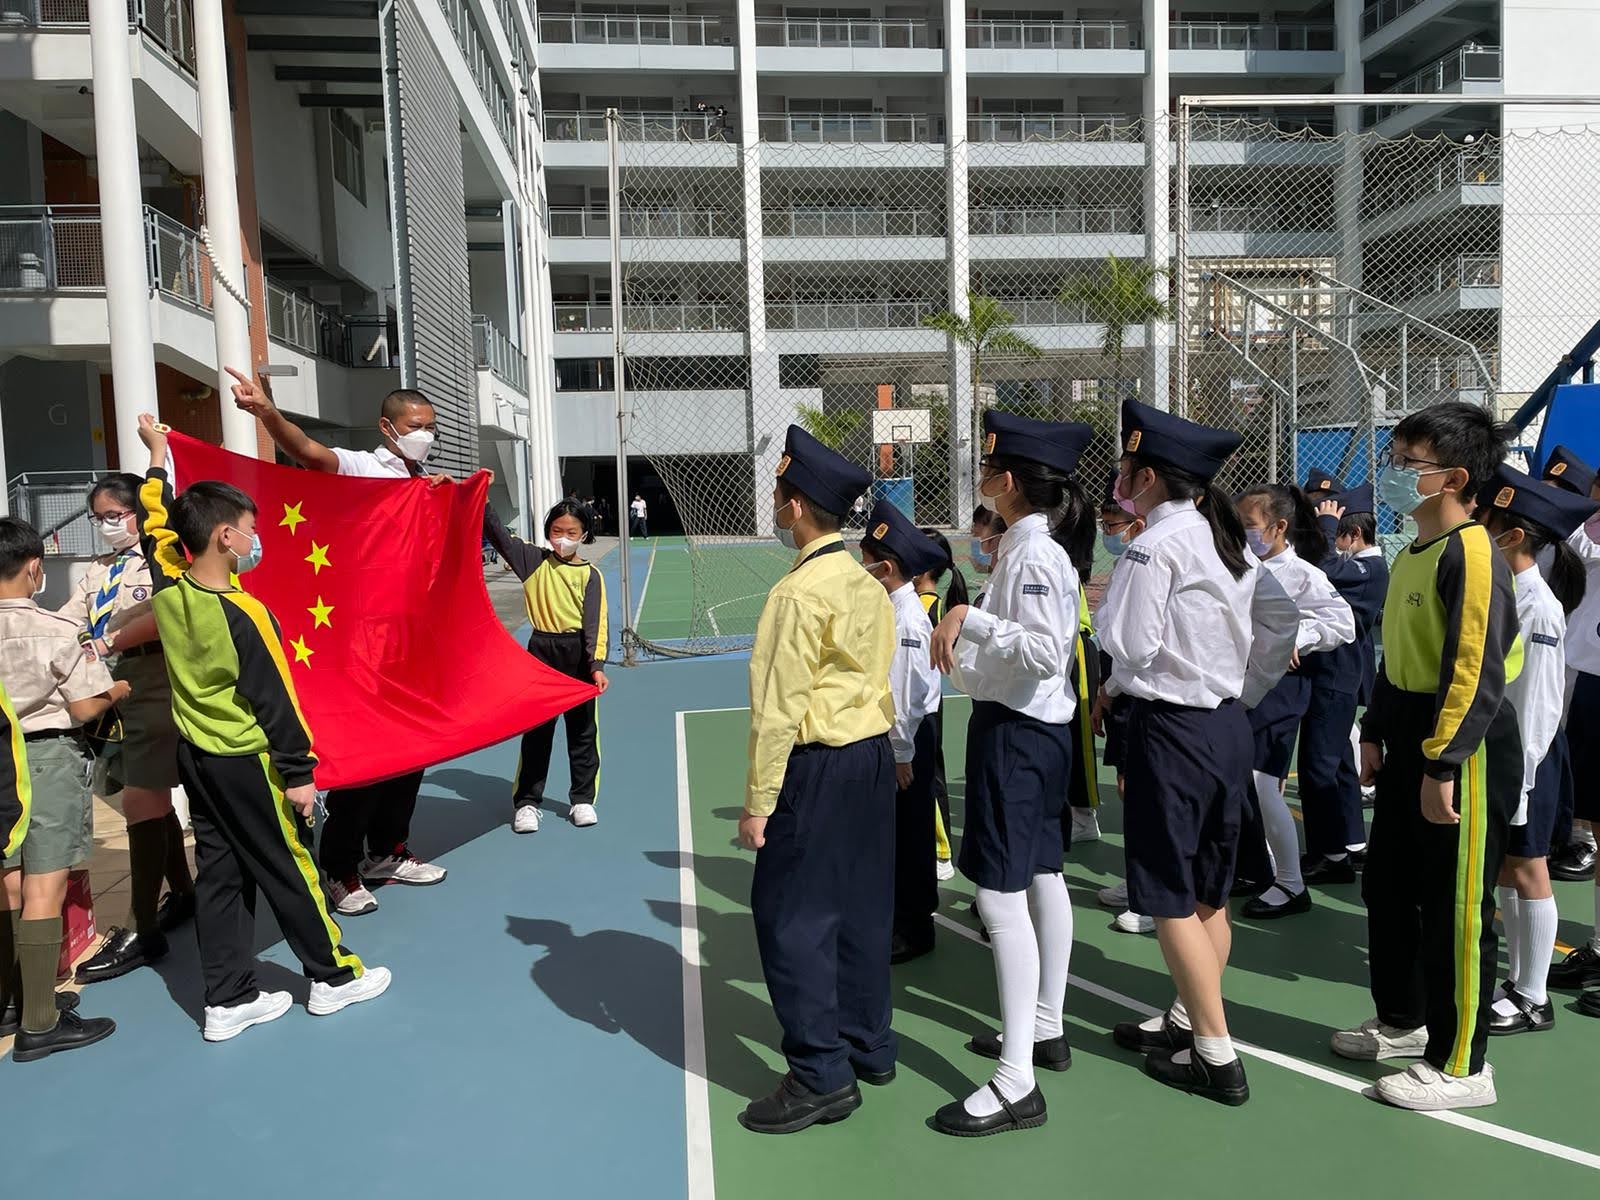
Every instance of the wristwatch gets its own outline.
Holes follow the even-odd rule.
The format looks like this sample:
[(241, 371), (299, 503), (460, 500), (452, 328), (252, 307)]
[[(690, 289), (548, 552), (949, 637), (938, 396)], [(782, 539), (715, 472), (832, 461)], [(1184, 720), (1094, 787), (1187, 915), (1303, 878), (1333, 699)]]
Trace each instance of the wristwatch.
[(113, 652), (115, 644), (116, 631), (108, 631), (100, 639), (108, 652)]

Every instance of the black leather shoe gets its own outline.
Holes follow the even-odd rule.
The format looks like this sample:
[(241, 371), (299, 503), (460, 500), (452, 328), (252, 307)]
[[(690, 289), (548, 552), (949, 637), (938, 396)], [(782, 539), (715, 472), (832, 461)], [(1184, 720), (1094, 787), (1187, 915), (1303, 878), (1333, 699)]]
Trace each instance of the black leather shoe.
[(810, 1091), (789, 1073), (772, 1095), (752, 1102), (738, 1118), (745, 1128), (754, 1132), (770, 1134), (786, 1134), (800, 1131), (814, 1124), (828, 1124), (843, 1120), (861, 1106), (862, 1099), (859, 1087), (854, 1082), (833, 1092), (821, 1094)]
[(1182, 1049), (1193, 1048), (1193, 1031), (1178, 1028), (1167, 1013), (1160, 1029), (1154, 1032), (1145, 1030), (1137, 1022), (1122, 1022), (1115, 1025), (1112, 1034), (1115, 1043), (1122, 1048), (1145, 1054), (1170, 1054)]
[(913, 940), (895, 934), (892, 938), (890, 960), (891, 966), (907, 962), (931, 953), (934, 948), (933, 938)]
[(1364, 849), (1349, 851), (1348, 860), (1356, 871), (1360, 872), (1364, 870), (1368, 850)]
[[(12, 1036), (20, 1031), (20, 1009), (15, 1003), (0, 1013), (0, 1037)], [(76, 1010), (80, 999), (77, 992), (59, 991), (55, 993), (55, 1005), (57, 1012), (67, 1012)]]
[(1600, 989), (1590, 989), (1582, 993), (1578, 998), (1576, 1006), (1578, 1011), (1583, 1014), (1592, 1017), (1600, 1018)]
[(75, 1011), (62, 1012), (54, 1029), (43, 1033), (18, 1032), (13, 1047), (12, 1058), (18, 1062), (34, 1061), (55, 1053), (84, 1047), (109, 1037), (116, 1029), (115, 1022), (109, 1018), (83, 1018)]
[(1284, 902), (1277, 904), (1267, 903), (1263, 897), (1259, 896), (1247, 902), (1241, 909), (1241, 916), (1257, 920), (1270, 920), (1309, 912), (1312, 907), (1312, 900), (1308, 889), (1302, 889), (1299, 893), (1292, 895)]
[[(1033, 1063), (1036, 1067), (1061, 1072), (1068, 1070), (1072, 1064), (1072, 1055), (1066, 1036), (1062, 1035), (1057, 1038), (1034, 1042)], [(989, 1032), (977, 1035), (968, 1042), (966, 1048), (977, 1055), (996, 1060), (1002, 1057), (1002, 1039), (998, 1033)]]
[(1249, 1099), (1249, 1090), (1242, 1062), (1237, 1058), (1228, 1064), (1214, 1065), (1205, 1063), (1198, 1054), (1191, 1052), (1189, 1061), (1182, 1064), (1175, 1062), (1169, 1054), (1150, 1054), (1144, 1062), (1144, 1073), (1170, 1087), (1232, 1106), (1243, 1105)]
[(77, 968), (74, 981), (82, 985), (114, 979), (141, 967), (158, 961), (168, 953), (169, 946), (164, 933), (142, 938), (134, 931), (115, 926), (109, 933), (103, 946), (96, 954)]
[(1515, 989), (1507, 987), (1502, 989), (1518, 1010), (1508, 1017), (1492, 1009), (1487, 1031), (1493, 1036), (1506, 1036), (1529, 1032), (1538, 1032), (1552, 1029), (1555, 1022), (1553, 1003), (1547, 1000), (1543, 1005), (1535, 1005)]
[(1596, 851), (1585, 843), (1574, 841), (1548, 859), (1548, 871), (1551, 878), (1566, 881), (1584, 881), (1594, 879), (1596, 864)]
[(1038, 1127), (1046, 1123), (1047, 1117), (1045, 1101), (1037, 1085), (1029, 1095), (1016, 1102), (1008, 1102), (991, 1081), (989, 1087), (1002, 1106), (999, 1112), (987, 1117), (975, 1117), (967, 1112), (961, 1100), (942, 1106), (931, 1119), (933, 1127), (939, 1132), (958, 1137), (983, 1137), (1001, 1133)]
[(1356, 883), (1357, 879), (1356, 871), (1348, 855), (1335, 861), (1319, 855), (1305, 857), (1302, 861), (1302, 877), (1305, 884), (1332, 885)]
[(893, 1065), (884, 1071), (869, 1071), (852, 1062), (852, 1069), (857, 1080), (862, 1083), (875, 1087), (885, 1086), (893, 1082), (897, 1075), (897, 1068)]
[(1260, 883), (1256, 881), (1240, 878), (1236, 878), (1231, 887), (1229, 895), (1233, 898), (1248, 897), (1254, 897), (1271, 885)]
[(169, 891), (162, 899), (157, 912), (159, 927), (164, 934), (172, 932), (192, 919), (195, 913), (195, 896), (192, 890), (180, 892)]
[(1576, 990), (1588, 987), (1600, 986), (1600, 953), (1596, 952), (1591, 943), (1587, 942), (1569, 952), (1563, 960), (1550, 968), (1547, 982), (1548, 986), (1563, 990)]

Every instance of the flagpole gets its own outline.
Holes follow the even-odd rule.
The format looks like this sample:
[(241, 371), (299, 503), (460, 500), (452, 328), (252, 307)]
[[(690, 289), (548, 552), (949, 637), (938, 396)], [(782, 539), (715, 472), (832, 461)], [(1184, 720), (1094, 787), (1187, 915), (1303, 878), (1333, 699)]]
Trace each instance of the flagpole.
[(619, 180), (619, 135), (620, 117), (617, 109), (611, 108), (606, 112), (608, 163), (607, 196), (611, 262), (610, 298), (613, 333), (613, 375), (616, 428), (617, 511), (620, 559), (621, 611), (620, 637), (624, 666), (635, 662), (632, 611), (628, 481), (627, 474), (627, 440), (623, 360), (623, 328)]

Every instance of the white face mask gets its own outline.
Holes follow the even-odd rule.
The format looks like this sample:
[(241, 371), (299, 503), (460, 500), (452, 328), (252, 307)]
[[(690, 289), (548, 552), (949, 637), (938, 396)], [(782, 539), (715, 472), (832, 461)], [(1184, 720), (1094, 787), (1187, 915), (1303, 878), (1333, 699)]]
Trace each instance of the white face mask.
[[(978, 495), (980, 504), (989, 512), (998, 513), (997, 503), (998, 497), (993, 497), (984, 492), (982, 482), (980, 482)], [(990, 481), (1000, 477), (998, 476), (991, 476)]]
[(551, 539), (552, 546), (558, 555), (564, 558), (572, 555), (579, 544), (575, 539), (555, 537)]
[(420, 463), (425, 462), (432, 450), (437, 436), (431, 431), (424, 429), (415, 430), (399, 436), (391, 424), (390, 434), (400, 454), (409, 461)]
[(774, 523), (775, 535), (779, 543), (788, 550), (796, 550), (798, 546), (797, 540), (792, 528), (783, 527), (778, 521), (778, 514), (786, 511), (792, 506), (792, 502), (781, 506), (774, 510)]
[(46, 588), (46, 574), (41, 564), (37, 585), (33, 589), (32, 595), (36, 597), (44, 592)]
[(92, 519), (92, 524), (97, 534), (114, 550), (121, 550), (129, 548), (138, 542), (138, 534), (130, 527), (127, 518), (121, 519)]

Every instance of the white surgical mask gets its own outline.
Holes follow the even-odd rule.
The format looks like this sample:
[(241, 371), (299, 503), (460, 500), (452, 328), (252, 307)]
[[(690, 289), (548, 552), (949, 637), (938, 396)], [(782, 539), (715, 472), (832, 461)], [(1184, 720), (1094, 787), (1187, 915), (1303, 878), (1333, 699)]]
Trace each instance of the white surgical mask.
[(786, 504), (774, 510), (774, 523), (775, 535), (779, 543), (788, 550), (794, 550), (798, 548), (797, 540), (792, 528), (783, 527), (778, 521), (778, 514), (788, 509), (790, 505)]
[(556, 553), (564, 558), (570, 556), (575, 550), (579, 543), (575, 539), (557, 537), (551, 539), (551, 543)]
[(36, 597), (41, 594), (46, 590), (46, 574), (43, 568), (41, 567), (37, 584), (33, 590), (32, 594)]
[(94, 519), (92, 523), (97, 534), (114, 550), (120, 551), (129, 548), (138, 542), (138, 534), (130, 528), (127, 519)]
[(397, 435), (391, 425), (391, 435), (400, 454), (409, 461), (423, 464), (429, 456), (437, 438), (433, 432), (425, 429), (414, 430), (403, 435)]
[(980, 482), (978, 495), (980, 504), (988, 511), (998, 513), (997, 502), (998, 497), (993, 497), (984, 492), (982, 482)]

